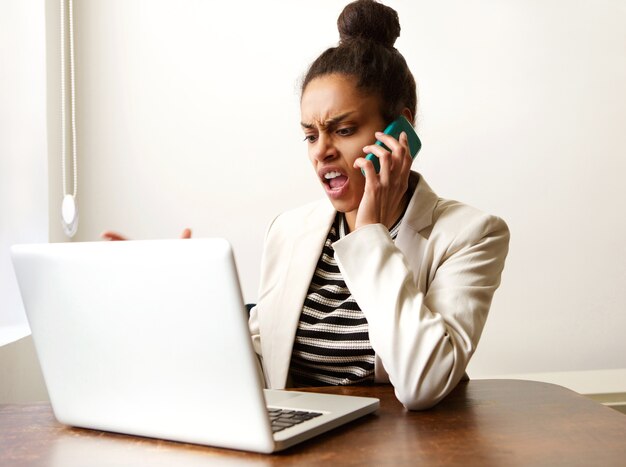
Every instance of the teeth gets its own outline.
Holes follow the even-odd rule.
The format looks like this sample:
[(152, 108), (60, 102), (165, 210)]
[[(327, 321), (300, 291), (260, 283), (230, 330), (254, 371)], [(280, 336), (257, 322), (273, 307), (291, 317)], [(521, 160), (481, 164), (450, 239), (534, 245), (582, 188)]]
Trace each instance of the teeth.
[(336, 171), (331, 171), (333, 172), (329, 172), (324, 175), (324, 178), (328, 180), (341, 176), (341, 173)]

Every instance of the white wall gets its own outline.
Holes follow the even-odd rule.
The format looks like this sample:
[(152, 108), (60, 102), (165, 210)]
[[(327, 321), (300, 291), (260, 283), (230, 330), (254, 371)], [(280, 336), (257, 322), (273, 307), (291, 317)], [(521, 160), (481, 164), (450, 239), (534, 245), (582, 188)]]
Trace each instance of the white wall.
[(48, 399), (35, 352), (30, 333), (10, 260), (9, 247), (15, 243), (44, 242), (48, 240), (48, 184), (46, 130), (46, 81), (44, 7), (44, 0), (0, 0), (0, 403)]
[[(626, 222), (620, 201), (626, 198), (626, 188), (623, 183), (626, 111), (626, 5), (620, 1), (417, 1), (389, 1), (399, 11), (403, 32), (396, 45), (405, 56), (418, 81), (420, 96), (419, 125), (423, 148), (416, 166), (441, 196), (459, 199), (506, 218), (512, 231), (511, 252), (478, 353), (471, 365), (471, 375), (626, 367), (626, 350), (621, 333), (626, 327), (626, 248)], [(308, 164), (299, 124), (297, 81), (315, 56), (338, 39), (334, 21), (345, 2), (317, 1), (314, 5), (297, 2), (211, 2), (199, 0), (81, 0), (76, 5), (77, 74), (81, 223), (77, 240), (95, 240), (104, 229), (117, 229), (135, 238), (173, 237), (189, 225), (197, 236), (221, 235), (230, 239), (236, 249), (246, 301), (255, 301), (263, 234), (266, 224), (279, 212), (323, 195)], [(48, 15), (56, 7), (48, 2)]]
[(48, 201), (46, 125), (46, 79), (44, 21), (44, 2), (39, 0), (9, 1), (3, 0), (0, 4), (0, 345), (27, 335), (29, 331), (10, 259), (9, 246), (15, 243), (46, 242), (48, 233)]

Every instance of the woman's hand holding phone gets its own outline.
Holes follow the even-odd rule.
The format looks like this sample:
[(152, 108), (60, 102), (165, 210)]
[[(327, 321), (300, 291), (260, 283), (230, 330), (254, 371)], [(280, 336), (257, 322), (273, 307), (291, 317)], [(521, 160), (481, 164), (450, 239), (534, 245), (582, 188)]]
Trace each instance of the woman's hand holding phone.
[(377, 174), (373, 163), (364, 157), (356, 159), (353, 167), (362, 169), (366, 179), (363, 197), (358, 209), (355, 226), (356, 229), (369, 224), (381, 223), (389, 229), (401, 214), (404, 208), (403, 202), (408, 188), (408, 181), (411, 167), (413, 160), (409, 149), (408, 138), (405, 132), (401, 133), (398, 139), (378, 131), (375, 136), (378, 140), (386, 145), (391, 151), (379, 145), (374, 144), (363, 147), (363, 152), (367, 154), (371, 153), (378, 157), (380, 165), (380, 173)]

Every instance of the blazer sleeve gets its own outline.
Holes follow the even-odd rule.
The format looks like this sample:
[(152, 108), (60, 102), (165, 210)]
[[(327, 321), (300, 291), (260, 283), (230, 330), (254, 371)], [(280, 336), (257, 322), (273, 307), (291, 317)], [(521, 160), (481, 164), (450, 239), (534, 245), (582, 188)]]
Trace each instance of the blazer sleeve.
[[(260, 306), (258, 302), (250, 311), (248, 326), (254, 350), (257, 356), (257, 369), (266, 388), (270, 387), (267, 375), (264, 370), (261, 339), (259, 315), (260, 311)], [(274, 250), (271, 247), (271, 237), (270, 233), (273, 225), (278, 217), (275, 217), (267, 227), (265, 233), (263, 253), (261, 264), (261, 269), (262, 273), (268, 269), (268, 263), (270, 264), (275, 260), (271, 257)], [(259, 301), (260, 303), (265, 292), (262, 288), (259, 292)]]
[(334, 244), (335, 255), (346, 284), (367, 318), (371, 344), (389, 377), (399, 401), (409, 410), (419, 410), (431, 407), (445, 397), (459, 382), (476, 347), (486, 320), (493, 295), (499, 284), (509, 243), (509, 230), (502, 219), (484, 214), (473, 219), (455, 235), (443, 236), (437, 240), (438, 246), (423, 259), (431, 264), (422, 264), (421, 269), (427, 268), (429, 283), (426, 291), (420, 289), (404, 255), (395, 245), (386, 228), (381, 224), (369, 225), (351, 233)]

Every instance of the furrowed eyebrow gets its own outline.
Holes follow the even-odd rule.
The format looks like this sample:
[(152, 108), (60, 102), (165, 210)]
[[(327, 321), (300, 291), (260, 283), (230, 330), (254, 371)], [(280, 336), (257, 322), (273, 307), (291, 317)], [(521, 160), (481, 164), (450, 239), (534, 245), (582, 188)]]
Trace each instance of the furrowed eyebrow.
[[(347, 117), (354, 113), (354, 111), (350, 111), (330, 118), (324, 121), (321, 125), (322, 128), (327, 128), (336, 125)], [(301, 126), (306, 129), (314, 129), (316, 128), (315, 124), (309, 123), (301, 122)]]
[(326, 128), (337, 125), (339, 123), (347, 117), (353, 113), (354, 112), (348, 112), (344, 113), (328, 119), (322, 125)]

